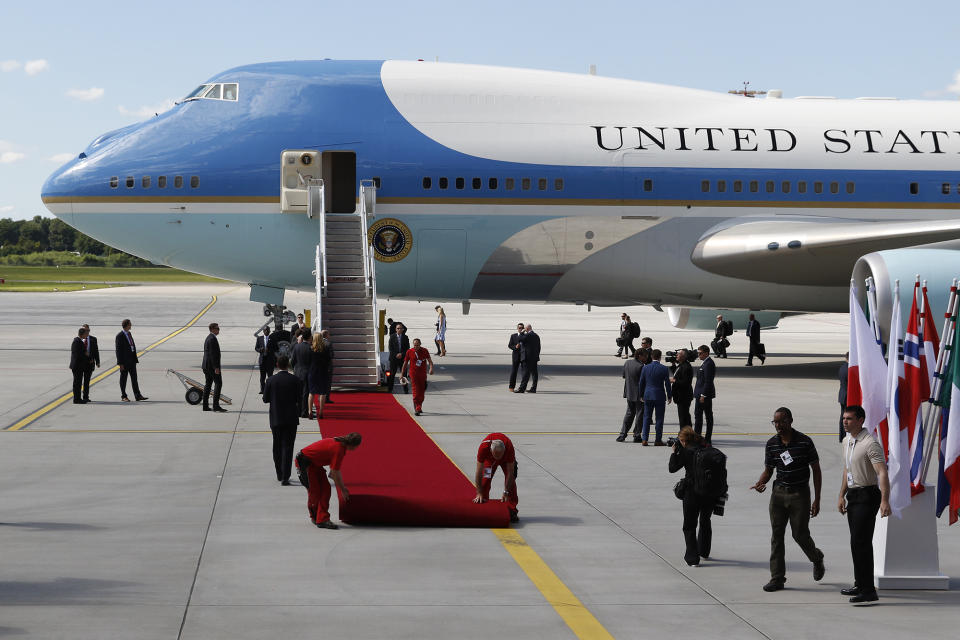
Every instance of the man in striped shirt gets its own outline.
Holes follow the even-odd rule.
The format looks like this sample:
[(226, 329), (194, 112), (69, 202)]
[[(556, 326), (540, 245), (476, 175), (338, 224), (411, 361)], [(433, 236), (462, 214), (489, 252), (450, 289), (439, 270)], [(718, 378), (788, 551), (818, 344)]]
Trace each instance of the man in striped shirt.
[[(813, 441), (806, 435), (792, 428), (792, 413), (787, 407), (780, 407), (775, 411), (772, 422), (777, 432), (766, 444), (764, 469), (759, 479), (751, 488), (762, 494), (775, 469), (776, 475), (769, 505), (769, 513), (772, 530), (770, 566), (772, 579), (762, 588), (766, 591), (771, 592), (783, 589), (785, 581), (785, 558), (784, 535), (788, 521), (791, 528), (792, 536), (813, 564), (813, 576), (815, 581), (821, 580), (825, 572), (822, 551), (816, 547), (809, 530), (809, 519), (819, 514), (822, 478), (818, 455)], [(811, 502), (809, 484), (812, 469), (815, 495)]]

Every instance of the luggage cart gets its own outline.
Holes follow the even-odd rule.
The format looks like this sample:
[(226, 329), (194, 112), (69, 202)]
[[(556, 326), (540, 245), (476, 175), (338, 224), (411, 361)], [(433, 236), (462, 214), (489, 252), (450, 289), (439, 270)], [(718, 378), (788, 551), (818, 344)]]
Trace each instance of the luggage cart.
[[(198, 405), (202, 401), (204, 385), (201, 383), (181, 373), (172, 369), (167, 369), (167, 375), (172, 374), (176, 376), (183, 385), (186, 390), (185, 397), (186, 402), (191, 405)], [(228, 396), (221, 394), (220, 401), (225, 404), (232, 405), (232, 401)]]

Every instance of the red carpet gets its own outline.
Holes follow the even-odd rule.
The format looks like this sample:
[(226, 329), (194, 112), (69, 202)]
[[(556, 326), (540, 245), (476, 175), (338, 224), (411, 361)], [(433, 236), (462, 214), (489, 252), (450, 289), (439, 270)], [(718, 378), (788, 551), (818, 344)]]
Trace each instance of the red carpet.
[[(413, 419), (390, 393), (335, 393), (334, 403), (324, 406), (324, 418), (320, 422), (323, 437), (335, 437), (355, 431), (363, 436), (362, 446), (346, 454), (341, 470), (346, 485), (350, 492), (350, 501), (340, 504), (340, 519), (348, 524), (503, 528), (509, 526), (509, 513), (506, 505), (498, 501), (478, 505), (471, 502), (476, 493), (474, 486)], [(300, 447), (307, 446), (310, 430), (298, 433)], [(475, 454), (479, 441), (471, 446), (471, 454)]]

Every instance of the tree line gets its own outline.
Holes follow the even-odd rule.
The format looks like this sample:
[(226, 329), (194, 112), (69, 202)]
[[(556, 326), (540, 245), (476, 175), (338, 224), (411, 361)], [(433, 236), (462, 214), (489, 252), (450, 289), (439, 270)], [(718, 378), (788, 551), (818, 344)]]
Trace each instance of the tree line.
[(76, 230), (57, 218), (46, 218), (39, 215), (30, 220), (14, 220), (7, 218), (0, 219), (0, 263), (11, 264), (47, 266), (70, 264), (89, 266), (154, 266), (151, 262), (131, 255), (104, 244)]

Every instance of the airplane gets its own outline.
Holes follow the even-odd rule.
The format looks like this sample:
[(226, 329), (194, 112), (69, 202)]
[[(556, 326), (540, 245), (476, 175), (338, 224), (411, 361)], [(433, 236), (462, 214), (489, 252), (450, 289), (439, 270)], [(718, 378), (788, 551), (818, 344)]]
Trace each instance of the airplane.
[(786, 99), (776, 89), (759, 98), (582, 74), (436, 62), (319, 60), (251, 64), (216, 74), (164, 114), (97, 137), (82, 153), (52, 174), (42, 188), (42, 200), (53, 215), (104, 243), (164, 265), (251, 284), (251, 300), (276, 303), (286, 289), (311, 290), (319, 222), (308, 214), (308, 184), (323, 177), (325, 214), (357, 212), (362, 180), (377, 187), (370, 227), (378, 294), (390, 298), (460, 302), (495, 301), (586, 304), (590, 306), (655, 305), (679, 328), (712, 329), (717, 308), (742, 323), (749, 310), (763, 311), (761, 323), (774, 326), (782, 313), (847, 311), (850, 274), (873, 275), (882, 289), (923, 272), (933, 294), (944, 291), (958, 270), (956, 239), (960, 238), (960, 131), (955, 130), (958, 102), (809, 96)]

